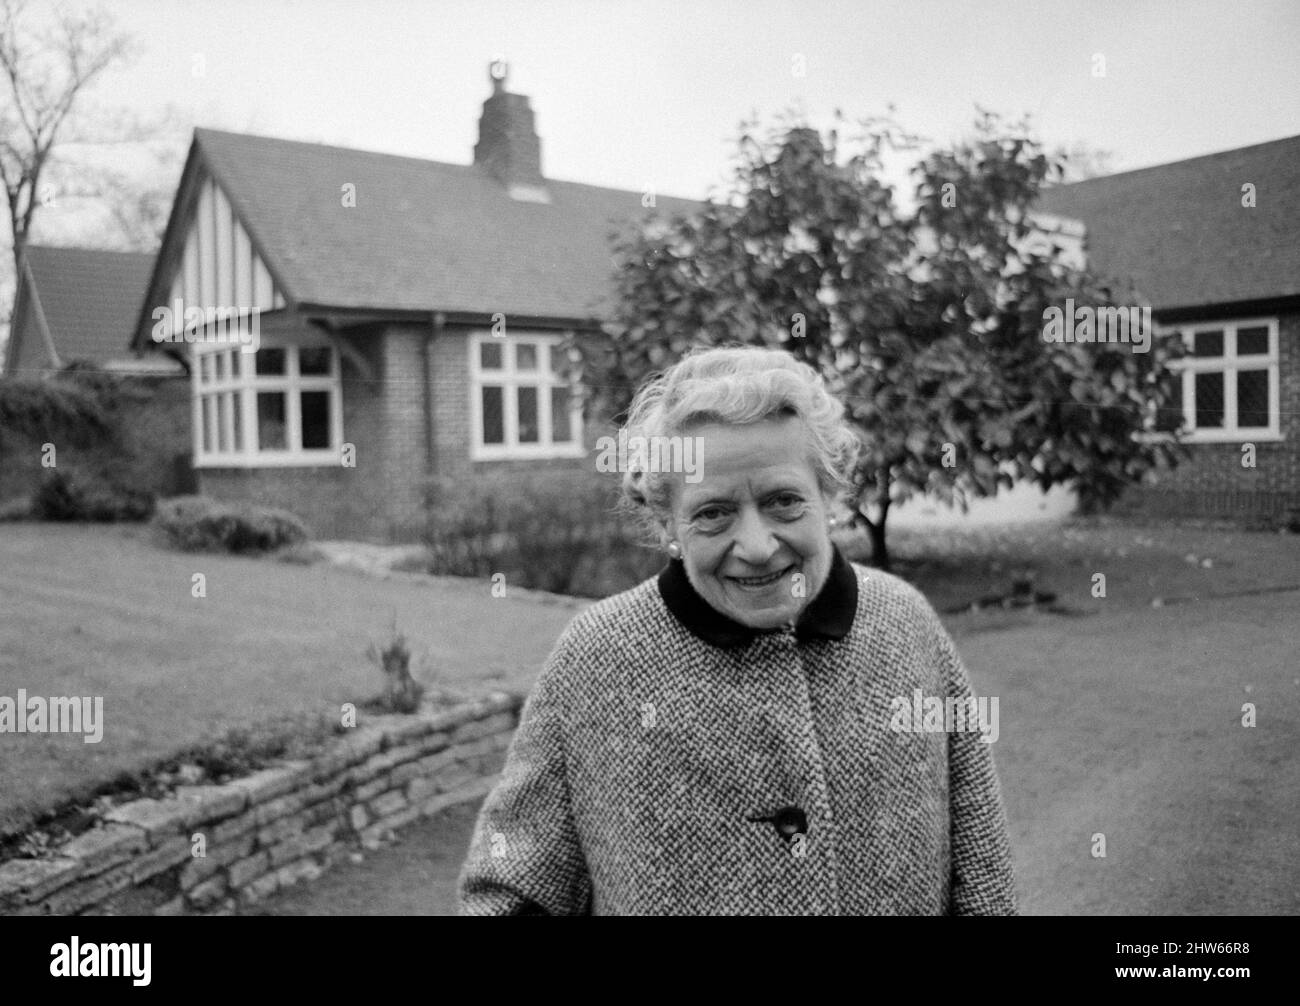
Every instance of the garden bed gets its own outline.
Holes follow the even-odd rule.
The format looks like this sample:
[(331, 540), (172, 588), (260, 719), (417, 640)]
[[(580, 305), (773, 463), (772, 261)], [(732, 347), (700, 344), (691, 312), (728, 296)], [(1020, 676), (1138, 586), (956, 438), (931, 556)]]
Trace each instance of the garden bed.
[(284, 744), (278, 757), (250, 752), (240, 762), (253, 771), (233, 772), (235, 761), (197, 757), (146, 775), (135, 789), (104, 793), (91, 805), (64, 808), (57, 818), (65, 833), (57, 835), (52, 820), (15, 851), (23, 853), (0, 864), (0, 913), (23, 915), (120, 914), (233, 914), (282, 888), (315, 878), (358, 847), (374, 849), (386, 844), (400, 828), (487, 793), (499, 772), (523, 702), (522, 695), (502, 692), (444, 711), (429, 703), (413, 714), (364, 717), (335, 737), (308, 733)]

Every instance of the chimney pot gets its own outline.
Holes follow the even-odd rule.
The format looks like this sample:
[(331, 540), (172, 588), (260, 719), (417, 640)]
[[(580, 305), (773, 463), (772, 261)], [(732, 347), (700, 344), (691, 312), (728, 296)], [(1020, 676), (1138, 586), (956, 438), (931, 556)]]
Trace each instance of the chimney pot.
[(484, 102), (479, 124), (479, 138), (474, 150), (474, 164), (486, 171), (507, 188), (512, 198), (537, 202), (549, 202), (540, 162), (540, 141), (536, 132), (533, 112), (526, 96), (507, 92), (505, 85), (509, 66), (498, 57), (489, 64), (489, 74), (494, 91)]

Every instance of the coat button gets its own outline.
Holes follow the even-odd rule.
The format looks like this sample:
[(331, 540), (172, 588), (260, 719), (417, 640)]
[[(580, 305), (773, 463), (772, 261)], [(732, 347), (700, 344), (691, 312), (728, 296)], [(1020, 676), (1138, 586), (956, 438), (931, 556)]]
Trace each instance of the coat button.
[(804, 811), (797, 807), (792, 806), (780, 809), (772, 820), (779, 834), (784, 838), (788, 840), (797, 834), (807, 834), (807, 817)]
[(797, 834), (807, 834), (807, 815), (802, 809), (796, 806), (787, 806), (777, 811), (774, 815), (749, 817), (750, 821), (761, 822), (768, 821), (772, 822), (781, 838), (788, 842)]

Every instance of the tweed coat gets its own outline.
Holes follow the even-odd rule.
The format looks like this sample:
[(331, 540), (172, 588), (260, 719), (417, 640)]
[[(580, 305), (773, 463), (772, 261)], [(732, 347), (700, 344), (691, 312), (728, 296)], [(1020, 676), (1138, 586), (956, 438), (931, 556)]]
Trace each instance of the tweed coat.
[(499, 781), (481, 808), (458, 884), (461, 915), (575, 914), (1016, 914), (1014, 880), (1001, 793), (989, 744), (976, 732), (891, 730), (891, 700), (915, 695), (971, 697), (968, 675), (948, 635), (922, 594), (898, 578), (849, 563), (836, 549), (826, 585), (793, 627), (757, 632), (712, 609), (691, 587), (679, 560), (659, 575), (580, 612), (563, 632), (525, 704)]

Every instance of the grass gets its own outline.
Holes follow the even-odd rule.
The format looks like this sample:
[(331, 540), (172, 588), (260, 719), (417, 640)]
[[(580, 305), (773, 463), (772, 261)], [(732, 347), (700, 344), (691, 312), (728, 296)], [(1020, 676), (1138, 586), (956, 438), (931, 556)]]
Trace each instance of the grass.
[[(963, 607), (978, 596), (1009, 590), (1012, 577), (1026, 570), (1079, 618), (1020, 609), (945, 616), (980, 694), (1001, 697), (1000, 738), (994, 748), (1008, 805), (1024, 912), (1104, 914), (1300, 913), (1300, 889), (1288, 881), (1300, 856), (1300, 691), (1295, 614), (1300, 578), (1300, 537), (1201, 525), (1162, 526), (1102, 519), (965, 533), (900, 531), (891, 538), (900, 573), (916, 582), (940, 609)], [(488, 581), (375, 580), (327, 567), (218, 556), (193, 557), (158, 551), (129, 527), (19, 525), (0, 528), (0, 593), (10, 614), (0, 625), (0, 693), (105, 695), (106, 730), (99, 746), (70, 737), (0, 734), (0, 814), (12, 825), (33, 808), (229, 730), (285, 713), (337, 716), (339, 703), (380, 691), (382, 679), (365, 657), (366, 645), (396, 624), (427, 659), (415, 675), (436, 689), (528, 688), (574, 608), (525, 598), (492, 599)], [(379, 890), (400, 890), (410, 877), (399, 863)], [(201, 570), (207, 576), (207, 598), (191, 597), (191, 576)], [(1107, 858), (1090, 855), (1094, 834), (1107, 835)], [(1258, 727), (1240, 724), (1245, 702), (1257, 706)], [(1093, 575), (1106, 575), (1106, 597), (1093, 597)], [(373, 910), (398, 909), (362, 892)]]
[[(105, 733), (99, 744), (85, 744), (79, 735), (0, 733), (0, 836), (27, 828), (40, 812), (69, 798), (86, 796), (123, 772), (134, 773), (189, 746), (277, 717), (297, 714), (337, 719), (343, 702), (362, 702), (381, 693), (384, 677), (365, 656), (370, 641), (384, 638), (394, 622), (412, 644), (412, 674), (433, 693), (473, 695), (494, 688), (526, 688), (574, 611), (565, 605), (545, 605), (511, 596), (493, 598), (488, 581), (417, 583), (399, 579), (379, 581), (331, 567), (216, 555), (190, 555), (160, 550), (143, 527), (19, 523), (0, 527), (0, 695), (103, 696)], [(193, 597), (194, 574), (204, 574), (206, 597)]]
[[(1029, 915), (1292, 915), (1300, 913), (1300, 886), (1294, 882), (1300, 852), (1300, 680), (1295, 613), (1300, 592), (1271, 589), (1300, 582), (1300, 538), (1203, 525), (1166, 526), (1091, 519), (1060, 527), (989, 528), (973, 534), (902, 532), (893, 539), (900, 571), (920, 585), (939, 606), (962, 606), (973, 597), (1008, 588), (1012, 574), (1028, 568), (1039, 586), (1059, 593), (1072, 618), (1030, 610), (995, 610), (945, 616), (979, 694), (999, 698), (999, 738), (993, 748), (1008, 811), (1021, 911)], [(265, 914), (456, 914), (456, 881), (475, 818), (467, 809), (415, 828), (395, 847), (343, 867), (320, 883), (281, 894), (258, 909)], [(1092, 597), (1092, 572), (1107, 574), (1107, 597)], [(1257, 707), (1257, 726), (1242, 726), (1243, 703)], [(1093, 856), (1097, 834), (1106, 838), (1106, 856)]]
[[(895, 572), (920, 588), (940, 612), (953, 612), (990, 593), (1008, 593), (1015, 578), (1028, 575), (1037, 590), (1056, 594), (1062, 606), (1081, 614), (1239, 595), (1246, 591), (1300, 586), (1300, 535), (1247, 531), (1214, 522), (1157, 523), (1097, 517), (1076, 519), (1063, 525), (1046, 522), (1009, 526), (923, 530), (901, 528), (888, 531)], [(862, 534), (838, 537), (848, 556), (867, 564), (871, 553), (870, 544)], [(1105, 597), (1095, 596), (1097, 573), (1104, 575)]]

